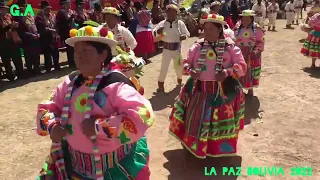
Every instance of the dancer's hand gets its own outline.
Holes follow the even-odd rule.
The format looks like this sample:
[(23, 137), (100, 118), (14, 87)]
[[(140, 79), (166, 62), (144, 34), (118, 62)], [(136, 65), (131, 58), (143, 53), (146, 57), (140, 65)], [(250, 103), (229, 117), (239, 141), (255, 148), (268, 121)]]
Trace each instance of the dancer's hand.
[(222, 70), (222, 71), (216, 74), (216, 76), (215, 76), (217, 81), (221, 82), (225, 80), (228, 76), (227, 70), (225, 69)]
[(186, 40), (187, 38), (187, 36), (185, 35), (181, 35), (180, 37), (180, 41)]
[(160, 27), (157, 31), (157, 34), (162, 34), (164, 29), (162, 26), (161, 29)]
[(88, 137), (90, 137), (96, 135), (95, 124), (96, 119), (92, 118), (90, 119), (84, 119), (81, 124), (82, 131), (84, 134), (85, 135)]
[(53, 125), (53, 126), (50, 133), (50, 137), (53, 142), (60, 142), (63, 138), (64, 137), (66, 136), (68, 132), (66, 128), (65, 128), (61, 125), (60, 124), (57, 124)]
[(192, 70), (188, 73), (190, 73), (190, 76), (194, 79), (199, 79), (200, 75), (200, 73), (194, 70)]

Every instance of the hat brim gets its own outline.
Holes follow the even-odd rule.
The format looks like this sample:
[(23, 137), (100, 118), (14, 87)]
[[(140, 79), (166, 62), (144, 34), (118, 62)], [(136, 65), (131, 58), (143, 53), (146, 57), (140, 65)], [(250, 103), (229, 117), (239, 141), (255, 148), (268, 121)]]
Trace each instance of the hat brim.
[(62, 2), (58, 3), (61, 5), (70, 3), (69, 4), (72, 2), (68, 1), (64, 1), (66, 2)]
[(102, 14), (109, 14), (114, 15), (120, 17), (121, 15), (122, 14), (118, 14), (109, 12), (103, 12), (102, 10)]
[(213, 23), (217, 23), (222, 25), (226, 25), (227, 23), (224, 21), (217, 20), (213, 19), (201, 19), (200, 22), (202, 24), (209, 22)]
[(69, 38), (65, 40), (66, 44), (67, 44), (72, 47), (74, 47), (76, 42), (80, 42), (89, 41), (97, 42), (109, 45), (110, 48), (112, 48), (116, 46), (117, 44), (118, 43), (114, 40), (108, 39), (104, 37), (96, 37), (85, 36), (81, 37), (75, 37)]
[(251, 15), (245, 14), (239, 14), (239, 16), (246, 17), (246, 16), (249, 17), (253, 17), (257, 15), (255, 14), (249, 14)]
[(41, 7), (41, 4), (39, 4), (40, 6), (40, 8), (48, 8), (52, 9), (52, 6)]

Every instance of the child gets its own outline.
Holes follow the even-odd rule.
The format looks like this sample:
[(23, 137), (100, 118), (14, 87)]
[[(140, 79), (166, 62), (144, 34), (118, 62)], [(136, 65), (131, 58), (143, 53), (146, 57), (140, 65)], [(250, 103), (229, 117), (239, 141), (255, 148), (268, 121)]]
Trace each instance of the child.
[(200, 22), (204, 25), (204, 39), (200, 42), (195, 43), (189, 50), (184, 68), (191, 76), (183, 87), (176, 103), (169, 118), (170, 122), (169, 132), (181, 142), (185, 148), (189, 150), (194, 156), (203, 159), (207, 157), (217, 157), (235, 155), (237, 151), (237, 143), (239, 130), (243, 128), (244, 122), (244, 94), (237, 79), (245, 75), (247, 66), (240, 49), (234, 45), (233, 41), (225, 39), (223, 33), (223, 27), (226, 23), (223, 17), (215, 14), (210, 14), (203, 17)]
[(272, 0), (272, 1), (268, 7), (267, 9), (269, 18), (268, 31), (271, 31), (272, 28), (272, 31), (275, 31), (276, 20), (277, 18), (277, 14), (279, 11), (280, 10), (279, 7), (278, 3), (276, 3), (276, 0)]
[(259, 86), (259, 82), (261, 70), (261, 54), (264, 50), (264, 34), (262, 28), (258, 24), (254, 22), (255, 13), (251, 10), (243, 10), (241, 15), (241, 20), (236, 26), (235, 31), (236, 45), (240, 47), (241, 51), (248, 66), (246, 74), (244, 77), (240, 78), (243, 88), (248, 89), (248, 96), (251, 97), (253, 96), (253, 88)]
[(40, 136), (49, 135), (52, 141), (51, 152), (42, 171), (38, 179), (46, 179), (51, 178), (56, 180), (77, 179), (96, 179), (101, 180), (124, 179), (134, 179), (149, 180), (150, 172), (148, 166), (149, 152), (144, 134), (154, 121), (154, 114), (150, 102), (137, 92), (129, 80), (121, 73), (111, 69), (109, 64), (112, 58), (111, 49), (115, 47), (117, 43), (113, 38), (113, 33), (105, 28), (99, 28), (90, 26), (86, 26), (78, 30), (74, 29), (70, 30), (70, 38), (66, 40), (66, 43), (74, 48), (75, 61), (78, 71), (71, 74), (56, 88), (51, 99), (38, 105), (37, 122), (37, 131)]
[(301, 53), (306, 56), (312, 58), (312, 63), (311, 68), (315, 68), (316, 66), (315, 64), (316, 60), (320, 58), (320, 13), (317, 13), (310, 18), (308, 22), (310, 28), (312, 28), (312, 29), (305, 41), (304, 44), (303, 48), (301, 49)]

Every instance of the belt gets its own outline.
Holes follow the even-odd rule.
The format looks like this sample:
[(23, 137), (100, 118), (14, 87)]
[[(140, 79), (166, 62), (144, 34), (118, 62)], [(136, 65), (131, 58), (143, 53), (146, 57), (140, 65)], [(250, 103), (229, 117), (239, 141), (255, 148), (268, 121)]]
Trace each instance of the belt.
[(181, 43), (179, 42), (172, 43), (164, 42), (163, 44), (163, 48), (168, 50), (175, 51), (180, 49), (181, 45)]

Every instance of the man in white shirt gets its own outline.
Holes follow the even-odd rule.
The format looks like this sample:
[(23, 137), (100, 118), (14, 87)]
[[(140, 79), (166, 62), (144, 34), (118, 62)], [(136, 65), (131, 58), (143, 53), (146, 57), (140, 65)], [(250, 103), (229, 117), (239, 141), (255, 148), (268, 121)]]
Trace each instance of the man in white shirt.
[(262, 28), (264, 28), (264, 21), (266, 14), (266, 8), (264, 4), (263, 2), (262, 4), (262, 0), (257, 0), (257, 3), (253, 5), (252, 10), (255, 11), (256, 16), (254, 17), (254, 21)]
[(278, 3), (276, 3), (276, 0), (272, 0), (270, 4), (269, 4), (267, 9), (268, 13), (269, 21), (268, 27), (268, 31), (270, 31), (272, 27), (272, 31), (275, 31), (275, 27), (276, 23), (275, 23), (277, 18), (277, 14), (279, 11), (280, 10), (279, 7)]
[(168, 70), (171, 60), (174, 60), (173, 64), (177, 78), (178, 85), (182, 85), (182, 67), (181, 42), (191, 35), (190, 34), (186, 26), (183, 21), (177, 19), (177, 15), (179, 12), (179, 8), (175, 5), (171, 4), (167, 6), (167, 16), (166, 20), (160, 22), (155, 28), (156, 34), (164, 34), (163, 42), (163, 46), (162, 61), (161, 68), (158, 80), (158, 92), (164, 92), (164, 82), (167, 75)]
[(295, 18), (297, 26), (299, 24), (298, 21), (299, 17), (301, 13), (303, 4), (303, 0), (294, 0), (293, 5), (294, 3), (295, 14)]
[(294, 28), (290, 26), (293, 24), (295, 15), (294, 4), (293, 5), (294, 0), (291, 0), (286, 4), (285, 9), (286, 13), (286, 17), (287, 21), (286, 26), (287, 29), (294, 29)]

